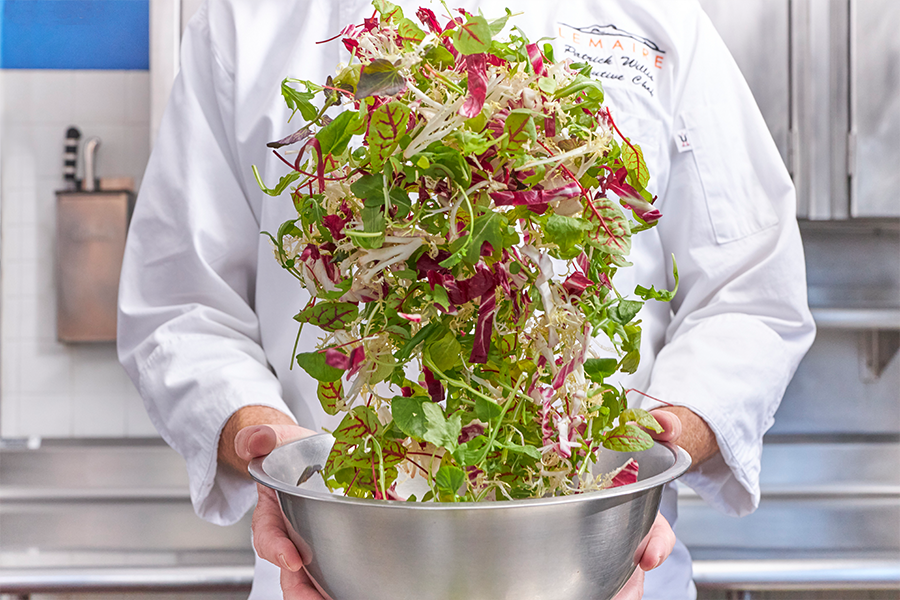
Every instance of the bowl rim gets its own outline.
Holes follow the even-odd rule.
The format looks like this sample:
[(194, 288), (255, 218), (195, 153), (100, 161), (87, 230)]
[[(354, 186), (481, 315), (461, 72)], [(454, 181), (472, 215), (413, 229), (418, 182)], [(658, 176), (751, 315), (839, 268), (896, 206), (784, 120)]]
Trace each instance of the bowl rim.
[[(641, 493), (673, 481), (685, 473), (692, 463), (690, 455), (682, 448), (673, 444), (656, 441), (655, 445), (664, 447), (674, 455), (675, 463), (661, 473), (635, 483), (606, 489), (569, 495), (544, 498), (532, 498), (494, 502), (461, 502), (457, 503), (443, 502), (415, 502), (348, 497), (303, 488), (277, 480), (266, 472), (264, 462), (269, 455), (255, 458), (250, 461), (248, 469), (251, 476), (256, 482), (276, 491), (311, 500), (333, 503), (395, 509), (400, 508), (415, 510), (481, 510), (504, 509), (522, 507), (539, 507), (580, 502), (590, 499), (607, 499)], [(332, 437), (328, 433), (320, 433), (288, 443), (272, 451), (276, 452), (292, 445), (323, 436)]]

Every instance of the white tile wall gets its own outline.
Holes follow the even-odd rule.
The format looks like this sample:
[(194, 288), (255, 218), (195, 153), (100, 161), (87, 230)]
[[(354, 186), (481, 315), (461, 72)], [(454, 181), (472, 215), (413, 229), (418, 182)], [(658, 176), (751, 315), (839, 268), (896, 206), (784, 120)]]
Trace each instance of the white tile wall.
[(80, 128), (83, 140), (96, 135), (102, 139), (97, 156), (98, 176), (131, 176), (138, 186), (149, 154), (149, 73), (138, 71), (90, 71), (0, 70), (0, 132), (0, 314), (0, 436), (10, 438), (34, 436), (49, 437), (135, 437), (156, 436), (137, 393), (116, 359), (114, 344), (66, 345), (56, 341), (54, 264), (56, 212), (55, 191), (62, 188), (62, 156), (66, 130), (71, 124)]

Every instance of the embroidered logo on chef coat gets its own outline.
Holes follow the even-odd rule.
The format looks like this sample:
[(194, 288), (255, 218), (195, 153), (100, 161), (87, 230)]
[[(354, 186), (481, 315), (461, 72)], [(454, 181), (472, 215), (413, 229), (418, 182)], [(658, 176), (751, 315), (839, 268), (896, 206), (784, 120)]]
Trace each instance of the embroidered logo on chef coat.
[(592, 65), (592, 74), (603, 81), (630, 85), (651, 96), (655, 96), (657, 75), (661, 72), (665, 63), (665, 52), (653, 41), (645, 37), (625, 31), (612, 24), (581, 27), (558, 23), (557, 34), (564, 56), (575, 62), (584, 62)]
[(692, 148), (687, 129), (680, 129), (676, 134), (676, 146), (679, 153), (687, 152), (692, 150)]

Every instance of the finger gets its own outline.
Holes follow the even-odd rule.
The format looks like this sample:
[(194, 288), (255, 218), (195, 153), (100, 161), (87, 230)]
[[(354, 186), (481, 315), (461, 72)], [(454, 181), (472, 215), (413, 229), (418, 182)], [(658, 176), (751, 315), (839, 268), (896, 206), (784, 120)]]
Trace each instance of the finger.
[(243, 460), (249, 461), (254, 458), (266, 455), (277, 447), (289, 442), (306, 437), (315, 433), (310, 430), (294, 425), (273, 424), (275, 425), (255, 425), (241, 429), (235, 436), (235, 453)]
[(675, 534), (668, 522), (661, 514), (658, 514), (650, 530), (635, 553), (634, 561), (643, 571), (649, 571), (659, 566), (671, 553), (674, 547), (676, 540)]
[(669, 411), (658, 409), (650, 412), (664, 430), (660, 433), (649, 431), (652, 438), (658, 441), (669, 442), (673, 442), (679, 438), (682, 432), (682, 423), (679, 417), (675, 414)]
[(307, 573), (303, 570), (295, 572), (286, 569), (282, 569), (280, 579), (284, 600), (323, 600), (323, 596), (318, 592), (312, 583)]
[(612, 600), (640, 600), (643, 595), (644, 573), (640, 568), (636, 568), (634, 572), (625, 585)]
[(293, 572), (299, 571), (303, 564), (301, 555), (289, 538), (275, 492), (267, 487), (257, 485), (259, 498), (251, 523), (255, 550), (260, 557), (286, 570)]

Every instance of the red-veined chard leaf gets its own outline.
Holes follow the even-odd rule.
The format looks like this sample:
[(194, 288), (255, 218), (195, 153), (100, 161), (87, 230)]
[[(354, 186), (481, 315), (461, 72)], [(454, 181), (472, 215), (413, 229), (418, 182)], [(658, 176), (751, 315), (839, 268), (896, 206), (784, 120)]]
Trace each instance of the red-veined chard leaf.
[(637, 188), (645, 188), (650, 178), (649, 171), (640, 146), (629, 142), (621, 147), (621, 158), (627, 168), (631, 184)]
[(603, 442), (603, 446), (610, 450), (622, 452), (634, 452), (648, 449), (653, 446), (653, 439), (642, 428), (630, 423), (626, 423), (616, 427), (610, 431)]
[(354, 99), (359, 100), (371, 96), (392, 96), (398, 94), (406, 89), (406, 83), (399, 68), (386, 59), (377, 59), (362, 67)]
[(409, 50), (417, 46), (425, 37), (425, 32), (420, 29), (414, 22), (407, 18), (403, 18), (398, 25), (398, 30), (399, 38), (405, 49)]
[(383, 104), (377, 108), (371, 117), (366, 140), (369, 146), (370, 169), (378, 172), (397, 147), (401, 138), (406, 132), (410, 112), (410, 108), (402, 102), (394, 101)]
[(504, 124), (504, 131), (508, 136), (507, 145), (510, 150), (518, 150), (527, 142), (534, 142), (537, 138), (537, 131), (534, 118), (530, 110), (514, 109), (507, 117)]
[(309, 323), (326, 331), (334, 331), (347, 328), (358, 316), (358, 309), (355, 304), (344, 302), (322, 302), (306, 308), (296, 315), (294, 319), (301, 323)]
[(317, 388), (317, 396), (324, 411), (330, 415), (336, 415), (342, 408), (343, 389), (341, 380), (330, 382), (319, 382)]
[(620, 422), (633, 422), (647, 429), (649, 429), (657, 433), (662, 433), (663, 429), (653, 415), (644, 409), (634, 408), (629, 408), (622, 412), (620, 418)]
[(482, 16), (469, 14), (467, 21), (454, 30), (452, 40), (454, 46), (457, 51), (464, 55), (469, 55), (487, 52), (491, 48), (492, 34), (491, 28), (487, 20)]
[(585, 212), (593, 227), (591, 234), (597, 248), (602, 250), (606, 253), (618, 256), (623, 256), (629, 254), (631, 247), (631, 228), (623, 210), (615, 203), (607, 197), (597, 196), (592, 203), (600, 218), (591, 210)]
[(383, 21), (387, 23), (395, 23), (404, 19), (404, 15), (402, 9), (398, 6), (386, 0), (373, 0), (372, 5), (381, 16)]

